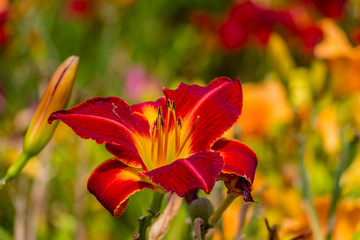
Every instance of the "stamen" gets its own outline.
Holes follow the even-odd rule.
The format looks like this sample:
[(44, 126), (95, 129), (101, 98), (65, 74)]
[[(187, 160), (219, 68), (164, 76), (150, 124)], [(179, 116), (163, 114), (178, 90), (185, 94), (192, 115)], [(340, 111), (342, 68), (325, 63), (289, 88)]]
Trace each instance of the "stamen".
[(197, 123), (200, 117), (201, 116), (197, 116), (197, 117), (191, 129), (183, 142), (179, 150), (176, 154), (176, 158), (178, 157), (186, 144), (194, 130)]
[(155, 143), (156, 133), (157, 131), (158, 119), (156, 119), (155, 125), (153, 130), (152, 137), (151, 155), (151, 164), (154, 168), (155, 164), (154, 157)]
[(181, 134), (180, 132), (182, 128), (182, 122), (180, 117), (179, 116), (177, 124), (176, 129), (178, 129), (178, 136), (176, 138), (177, 143), (178, 141), (177, 150), (176, 152), (179, 151), (180, 147), (181, 139)]
[(157, 161), (157, 167), (165, 165), (163, 158), (163, 123), (164, 125), (163, 120), (161, 112), (161, 107), (159, 107), (158, 116), (157, 128), (158, 132), (158, 144)]
[(175, 106), (175, 102), (172, 102), (172, 109), (171, 111), (173, 116), (175, 132), (175, 153), (177, 153), (179, 149), (180, 141), (179, 135), (180, 136), (177, 122), (176, 121)]
[(167, 107), (168, 105), (167, 114), (166, 126), (165, 135), (165, 140), (164, 153), (163, 157), (165, 161), (167, 158), (168, 139), (169, 130), (170, 116), (171, 107), (170, 100), (167, 100)]
[(167, 105), (169, 110), (171, 110), (171, 102), (168, 98), (167, 100)]
[(159, 107), (158, 110), (158, 118), (160, 119), (162, 116), (162, 107)]

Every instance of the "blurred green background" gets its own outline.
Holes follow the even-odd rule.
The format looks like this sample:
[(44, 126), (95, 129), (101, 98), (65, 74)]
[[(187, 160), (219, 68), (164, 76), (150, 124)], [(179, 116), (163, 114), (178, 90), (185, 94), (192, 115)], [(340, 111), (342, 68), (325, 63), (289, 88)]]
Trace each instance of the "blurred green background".
[[(276, 225), (281, 239), (288, 239), (312, 231), (313, 235), (306, 239), (360, 239), (360, 192), (357, 184), (360, 179), (360, 159), (357, 140), (360, 127), (360, 31), (359, 19), (359, 0), (294, 0), (290, 1), (274, 0), (242, 1), (220, 0), (147, 1), (143, 0), (50, 0), (46, 1), (30, 0), (14, 1), (0, 0), (0, 177), (21, 153), (23, 136), (52, 73), (61, 62), (71, 55), (80, 56), (79, 68), (69, 107), (96, 96), (117, 96), (132, 104), (161, 97), (161, 87), (174, 88), (181, 82), (204, 85), (216, 77), (225, 76), (242, 81), (244, 89), (244, 109), (239, 121), (227, 134), (250, 145), (258, 155), (259, 163), (255, 178), (253, 194), (256, 204), (245, 205), (240, 198), (230, 207), (215, 230), (208, 235), (208, 239), (267, 239), (269, 234), (263, 219), (268, 219), (271, 226)], [(19, 177), (0, 190), (0, 239), (130, 239), (137, 230), (137, 217), (145, 214), (152, 197), (151, 192), (145, 191), (131, 196), (128, 209), (116, 220), (87, 192), (86, 183), (91, 171), (101, 162), (110, 157), (103, 146), (79, 138), (60, 123), (54, 138), (41, 154), (30, 161)], [(179, 213), (172, 222), (165, 239), (192, 239), (192, 228), (187, 205), (184, 201)], [(226, 191), (220, 182), (209, 196), (216, 208)]]

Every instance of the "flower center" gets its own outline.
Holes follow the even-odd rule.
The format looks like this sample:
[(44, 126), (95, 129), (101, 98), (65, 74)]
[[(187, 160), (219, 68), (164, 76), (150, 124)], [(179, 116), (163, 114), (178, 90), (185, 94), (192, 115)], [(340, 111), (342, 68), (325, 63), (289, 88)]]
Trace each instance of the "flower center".
[[(180, 117), (176, 118), (175, 107), (175, 102), (173, 101), (167, 100), (167, 111), (165, 111), (166, 116), (164, 120), (162, 107), (158, 107), (158, 114), (152, 134), (151, 158), (151, 162), (152, 166), (160, 167), (172, 162), (174, 160), (178, 159), (190, 137), (194, 130), (200, 116), (198, 116), (190, 130), (186, 135), (181, 135), (182, 127), (182, 121)], [(174, 145), (173, 150), (169, 149), (169, 145)], [(181, 136), (185, 137), (181, 140)], [(156, 153), (156, 159), (155, 156), (155, 151)]]

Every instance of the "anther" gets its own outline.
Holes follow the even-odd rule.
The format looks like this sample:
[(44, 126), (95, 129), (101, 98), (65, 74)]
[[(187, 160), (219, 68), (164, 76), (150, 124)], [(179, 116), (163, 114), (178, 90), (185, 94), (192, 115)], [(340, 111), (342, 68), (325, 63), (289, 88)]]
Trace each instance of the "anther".
[(155, 132), (159, 131), (158, 130), (158, 121), (159, 121), (157, 117), (155, 124)]
[(178, 124), (180, 131), (182, 127), (182, 123), (181, 118), (178, 118)]
[(161, 118), (162, 114), (162, 108), (160, 106), (158, 109), (158, 117)]

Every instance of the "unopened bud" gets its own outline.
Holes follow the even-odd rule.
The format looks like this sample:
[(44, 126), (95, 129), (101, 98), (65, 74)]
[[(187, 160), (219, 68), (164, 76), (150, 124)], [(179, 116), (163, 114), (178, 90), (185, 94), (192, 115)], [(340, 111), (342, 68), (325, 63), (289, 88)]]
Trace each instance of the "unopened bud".
[(27, 131), (25, 136), (23, 149), (28, 155), (33, 156), (39, 153), (42, 149), (48, 143), (52, 136), (57, 125), (57, 123), (49, 125), (47, 121), (50, 114), (55, 111), (60, 110), (65, 108), (70, 98), (75, 77), (77, 70), (79, 58), (75, 56), (71, 56), (59, 66), (53, 75), (47, 87), (39, 105)]
[(210, 217), (214, 212), (214, 208), (210, 200), (206, 198), (201, 198), (193, 200), (190, 206), (190, 216), (193, 222), (194, 222), (195, 219), (200, 218), (203, 220), (205, 225), (208, 225), (208, 221)]
[(50, 114), (55, 111), (65, 108), (70, 98), (75, 77), (77, 70), (79, 58), (75, 56), (71, 56), (60, 65), (54, 73), (47, 87), (39, 105), (31, 122), (24, 138), (23, 151), (15, 163), (10, 166), (5, 175), (0, 181), (0, 186), (2, 186), (17, 175), (25, 165), (30, 158), (36, 155), (44, 148), (51, 138), (57, 125), (57, 123), (50, 125), (47, 121)]

